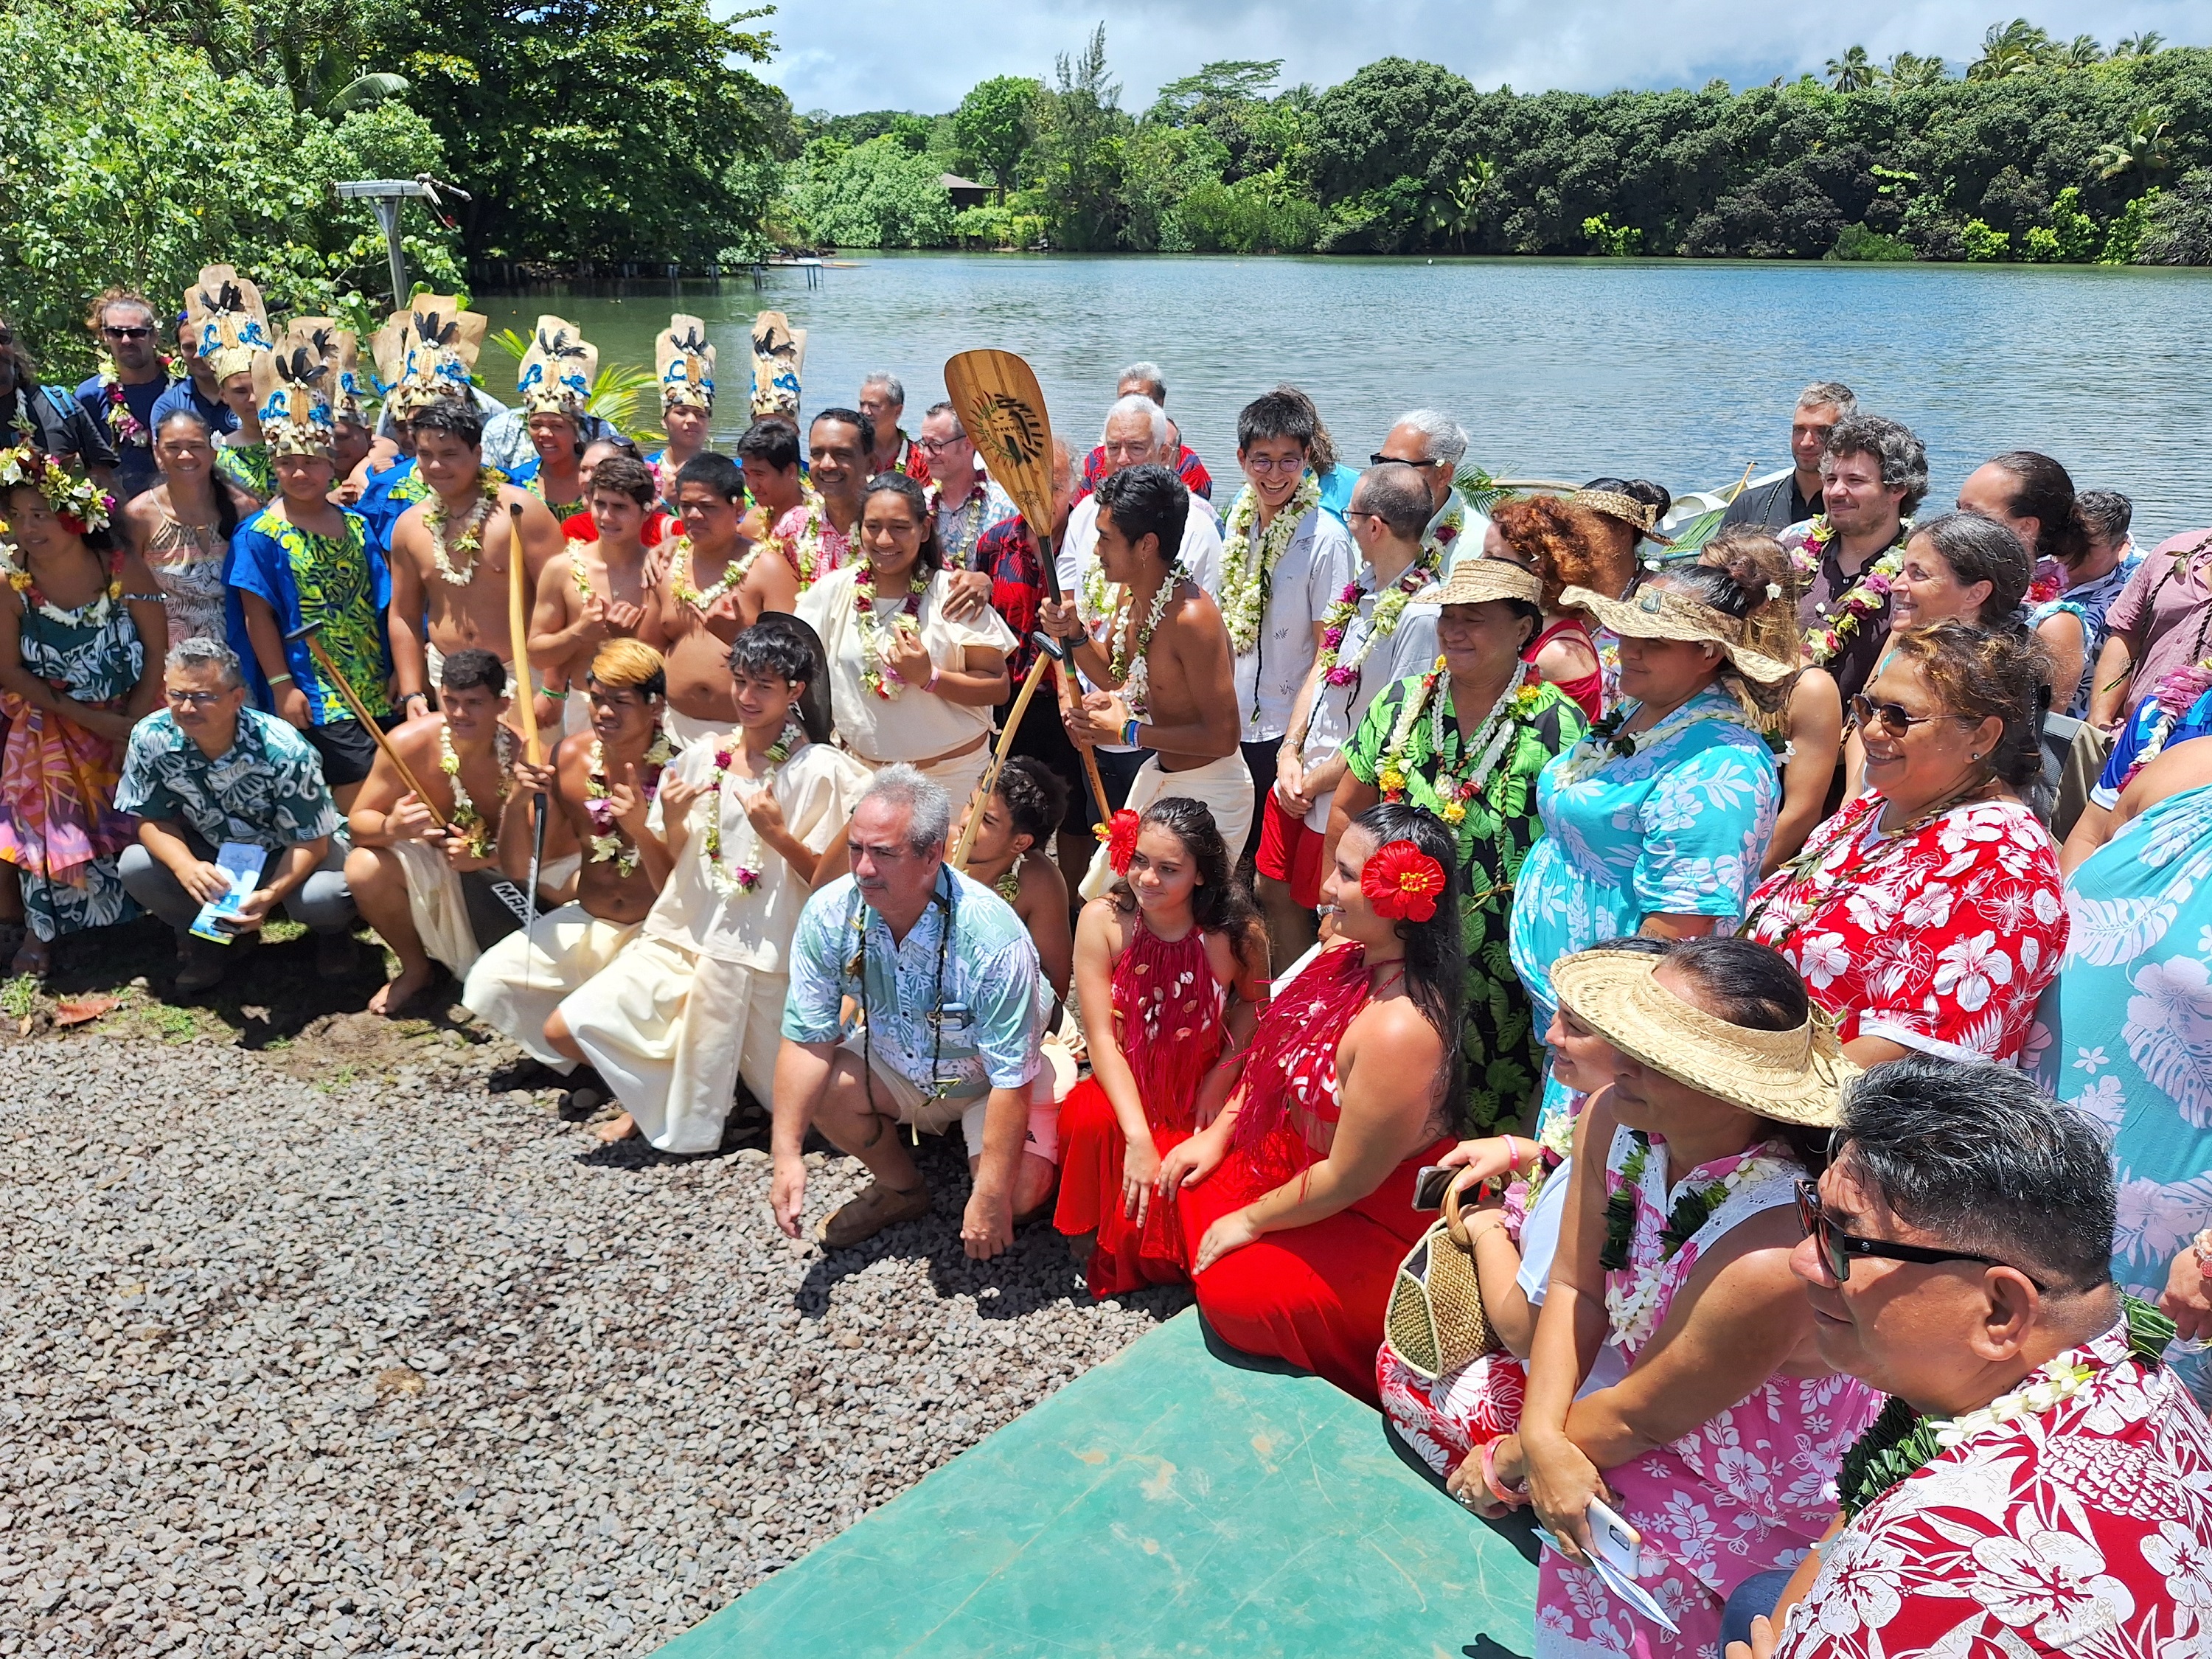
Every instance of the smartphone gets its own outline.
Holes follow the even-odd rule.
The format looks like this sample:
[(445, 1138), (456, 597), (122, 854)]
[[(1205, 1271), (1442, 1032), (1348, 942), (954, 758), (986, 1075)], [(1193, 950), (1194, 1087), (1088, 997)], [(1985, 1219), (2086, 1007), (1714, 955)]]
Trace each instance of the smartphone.
[(1451, 1182), (1460, 1172), (1458, 1168), (1429, 1164), (1419, 1169), (1411, 1207), (1417, 1210), (1440, 1211), (1447, 1190)]
[(1632, 1580), (1639, 1578), (1640, 1534), (1599, 1498), (1592, 1498), (1585, 1510), (1592, 1553), (1625, 1577)]

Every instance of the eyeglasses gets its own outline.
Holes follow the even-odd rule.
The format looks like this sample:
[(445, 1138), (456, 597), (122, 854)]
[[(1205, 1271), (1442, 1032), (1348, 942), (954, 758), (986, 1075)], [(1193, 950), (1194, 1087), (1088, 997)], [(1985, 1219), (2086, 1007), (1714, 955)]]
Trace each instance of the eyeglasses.
[(1418, 467), (1431, 467), (1446, 465), (1439, 459), (1412, 459), (1376, 452), (1370, 456), (1370, 465), (1395, 464)]
[[(1801, 1179), (1796, 1184), (1797, 1208), (1805, 1235), (1815, 1240), (1827, 1271), (1838, 1285), (1848, 1281), (1851, 1257), (1882, 1258), (1920, 1264), (1936, 1264), (1959, 1260), (1989, 1266), (2013, 1266), (1996, 1258), (1975, 1253), (1942, 1249), (1863, 1237), (1842, 1231), (1826, 1218), (1815, 1182)], [(2050, 1293), (2048, 1285), (2018, 1268), (2041, 1293)]]
[(938, 454), (967, 441), (965, 434), (945, 439), (934, 439), (925, 436), (917, 438), (913, 441), (915, 447), (933, 454)]
[(1908, 735), (1912, 726), (1947, 719), (1958, 720), (1965, 717), (1952, 715), (1914, 716), (1900, 704), (1893, 702), (1876, 703), (1861, 693), (1850, 698), (1850, 712), (1853, 724), (1863, 732), (1877, 727), (1888, 738), (1901, 739)]
[(1260, 474), (1283, 474), (1294, 476), (1302, 473), (1309, 464), (1304, 458), (1276, 459), (1261, 457), (1245, 460), (1243, 464), (1249, 471)]
[(167, 703), (173, 707), (190, 706), (196, 708), (204, 709), (215, 706), (230, 694), (228, 690), (220, 692), (182, 690), (175, 689), (165, 689), (165, 696)]
[(122, 339), (137, 339), (151, 337), (155, 331), (151, 326), (125, 326), (103, 325), (102, 332), (111, 338)]

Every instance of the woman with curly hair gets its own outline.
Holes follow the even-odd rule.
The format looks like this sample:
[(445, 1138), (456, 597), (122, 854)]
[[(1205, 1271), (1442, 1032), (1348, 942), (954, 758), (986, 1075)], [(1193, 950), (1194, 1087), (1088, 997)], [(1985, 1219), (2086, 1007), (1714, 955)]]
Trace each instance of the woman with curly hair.
[(1170, 796), (1153, 802), (1140, 817), (1126, 809), (1115, 815), (1108, 852), (1117, 878), (1109, 892), (1085, 904), (1077, 926), (1076, 973), (1091, 1073), (1060, 1104), (1061, 1183), (1054, 1223), (1087, 1266), (1088, 1284), (1095, 1298), (1186, 1279), (1187, 1251), (1172, 1201), (1154, 1197), (1164, 1155), (1218, 1110), (1266, 998), (1270, 956), (1266, 930), (1208, 809), (1189, 798)]
[(1606, 700), (1606, 680), (1587, 611), (1561, 605), (1562, 592), (1573, 586), (1609, 599), (1623, 592), (1636, 568), (1632, 553), (1624, 554), (1591, 512), (1554, 496), (1537, 495), (1504, 502), (1494, 508), (1485, 538), (1486, 556), (1512, 561), (1534, 571), (1541, 580), (1543, 624), (1522, 653), (1538, 678), (1555, 685), (1593, 721), (1602, 716)]

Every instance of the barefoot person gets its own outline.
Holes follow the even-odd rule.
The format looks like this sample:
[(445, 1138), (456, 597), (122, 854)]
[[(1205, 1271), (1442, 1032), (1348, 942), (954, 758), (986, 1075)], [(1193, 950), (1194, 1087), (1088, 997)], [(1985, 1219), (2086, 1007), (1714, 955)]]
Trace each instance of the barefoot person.
[(544, 569), (538, 580), (529, 641), (530, 656), (543, 675), (550, 695), (563, 702), (564, 729), (572, 734), (582, 731), (587, 718), (576, 702), (597, 648), (611, 638), (641, 638), (658, 631), (659, 602), (647, 569), (647, 553), (640, 537), (658, 493), (652, 472), (642, 462), (619, 454), (598, 464), (591, 486), (590, 506), (599, 539), (590, 544), (572, 541)]
[[(867, 422), (854, 411), (836, 409), (821, 411), (808, 429), (811, 492), (775, 520), (771, 544), (793, 570), (802, 594), (823, 577), (843, 566), (854, 556), (864, 485), (872, 475), (866, 459)], [(755, 463), (751, 453), (742, 441), (738, 447), (750, 477)]]
[(508, 596), (512, 507), (520, 507), (528, 592), (540, 592), (542, 573), (563, 548), (560, 527), (542, 501), (500, 479), (483, 465), (483, 421), (472, 408), (443, 398), (419, 410), (411, 420), (416, 467), (432, 493), (401, 514), (392, 533), (390, 638), (402, 713), (413, 719), (428, 711), (427, 685), (441, 678), (441, 659), (462, 648), (488, 648), (514, 679), (521, 643), (510, 638)]
[(678, 510), (678, 491), (682, 468), (709, 449), (714, 400), (715, 348), (707, 342), (705, 324), (695, 315), (672, 314), (668, 326), (655, 337), (655, 355), (667, 444), (646, 459), (654, 470), (662, 503), (672, 511)]
[(468, 972), (461, 1002), (543, 1063), (565, 1074), (576, 1064), (572, 1050), (549, 1039), (547, 1023), (565, 996), (605, 968), (634, 938), (667, 874), (667, 854), (647, 825), (647, 813), (674, 750), (662, 729), (665, 677), (660, 653), (635, 640), (617, 640), (599, 647), (586, 680), (592, 729), (562, 740), (544, 767), (515, 763), (514, 809), (501, 838), (501, 868), (517, 885), (527, 881), (535, 836), (535, 796), (544, 791), (553, 810), (544, 853), (576, 872), (553, 883), (540, 868), (541, 899), (558, 906), (540, 915), (528, 933), (512, 933), (485, 950)]
[[(1084, 677), (1103, 690), (1089, 693), (1066, 719), (1071, 737), (1079, 744), (1114, 744), (1152, 750), (1129, 786), (1126, 805), (1140, 813), (1154, 799), (1170, 793), (1194, 799), (1211, 811), (1226, 843), (1240, 848), (1251, 821), (1253, 791), (1238, 744), (1240, 724), (1229, 639), (1213, 600), (1169, 551), (1181, 546), (1190, 502), (1188, 490), (1164, 467), (1148, 464), (1115, 472), (1096, 490), (1097, 556), (1104, 583), (1065, 604), (1041, 608), (1045, 629), (1072, 641)], [(1080, 887), (1085, 898), (1104, 894), (1112, 878), (1104, 848), (1099, 848)]]
[(1187, 1251), (1173, 1203), (1154, 1194), (1163, 1156), (1218, 1111), (1235, 1078), (1234, 1059), (1248, 1043), (1267, 993), (1269, 964), (1266, 931), (1209, 812), (1194, 801), (1172, 796), (1154, 802), (1143, 815), (1117, 813), (1109, 854), (1118, 880), (1112, 892), (1085, 905), (1079, 925), (1078, 965), (1091, 1076), (1071, 1091), (1060, 1113), (1064, 1175), (1054, 1222), (1087, 1266), (1087, 1283), (1095, 1299), (1186, 1278)]
[(520, 743), (501, 720), (508, 707), (507, 677), (500, 660), (481, 647), (462, 647), (442, 661), (439, 714), (418, 716), (391, 732), (391, 742), (429, 799), (418, 797), (381, 750), (347, 818), (353, 848), (346, 861), (346, 878), (358, 908), (399, 960), (400, 973), (370, 1000), (370, 1011), (396, 1018), (432, 985), (436, 964), (465, 976), (486, 945), (520, 927), (524, 901), (498, 867), (498, 845), (514, 785), (512, 769)]
[(929, 1212), (932, 1195), (899, 1133), (902, 1127), (938, 1133), (960, 1124), (975, 1181), (961, 1226), (966, 1255), (987, 1261), (1010, 1249), (1017, 1218), (1043, 1205), (1051, 1191), (1058, 1139), (1052, 1073), (1042, 1063), (1040, 975), (1036, 949), (1012, 909), (994, 892), (951, 870), (944, 860), (952, 806), (945, 793), (908, 765), (879, 771), (860, 799), (846, 835), (852, 873), (829, 883), (806, 903), (790, 952), (791, 982), (774, 1084), (773, 1212), (784, 1234), (799, 1238), (808, 1175), (803, 1152), (810, 1128), (867, 1167), (872, 1184), (821, 1224), (818, 1236), (833, 1248), (848, 1248)]
[(716, 1149), (740, 1083), (763, 1109), (771, 1099), (789, 979), (792, 939), (824, 848), (839, 836), (868, 778), (864, 769), (830, 744), (821, 646), (797, 619), (776, 613), (739, 635), (730, 653), (737, 728), (688, 748), (663, 781), (656, 811), (673, 866), (638, 936), (607, 969), (569, 995), (545, 1025), (548, 1043), (595, 1066), (624, 1110), (597, 1132), (609, 1141), (639, 1133), (660, 1152), (696, 1154)]
[(667, 657), (669, 681), (668, 730), (680, 744), (726, 732), (736, 722), (728, 652), (738, 635), (767, 612), (789, 612), (797, 599), (797, 576), (781, 558), (759, 556), (765, 544), (746, 538), (742, 531), (745, 486), (738, 465), (721, 454), (695, 455), (673, 476), (672, 494), (681, 515), (684, 532), (658, 552), (654, 560), (658, 602), (656, 639)]

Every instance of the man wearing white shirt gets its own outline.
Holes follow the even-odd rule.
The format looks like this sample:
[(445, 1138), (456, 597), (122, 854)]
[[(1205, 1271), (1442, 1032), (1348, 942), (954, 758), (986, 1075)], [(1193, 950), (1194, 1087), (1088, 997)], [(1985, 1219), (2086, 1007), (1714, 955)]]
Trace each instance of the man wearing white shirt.
[[(1103, 640), (1114, 607), (1097, 559), (1099, 505), (1094, 490), (1073, 506), (1055, 554), (1060, 588), (1074, 598), (1093, 637)], [(1109, 410), (1102, 435), (1105, 471), (1099, 480), (1136, 465), (1158, 463), (1173, 471), (1176, 450), (1164, 410), (1150, 398), (1131, 393), (1121, 397)], [(1179, 544), (1179, 562), (1201, 591), (1219, 592), (1223, 542), (1210, 504), (1194, 495)], [(1100, 744), (1094, 751), (1112, 811), (1124, 803), (1130, 784), (1148, 751)]]

